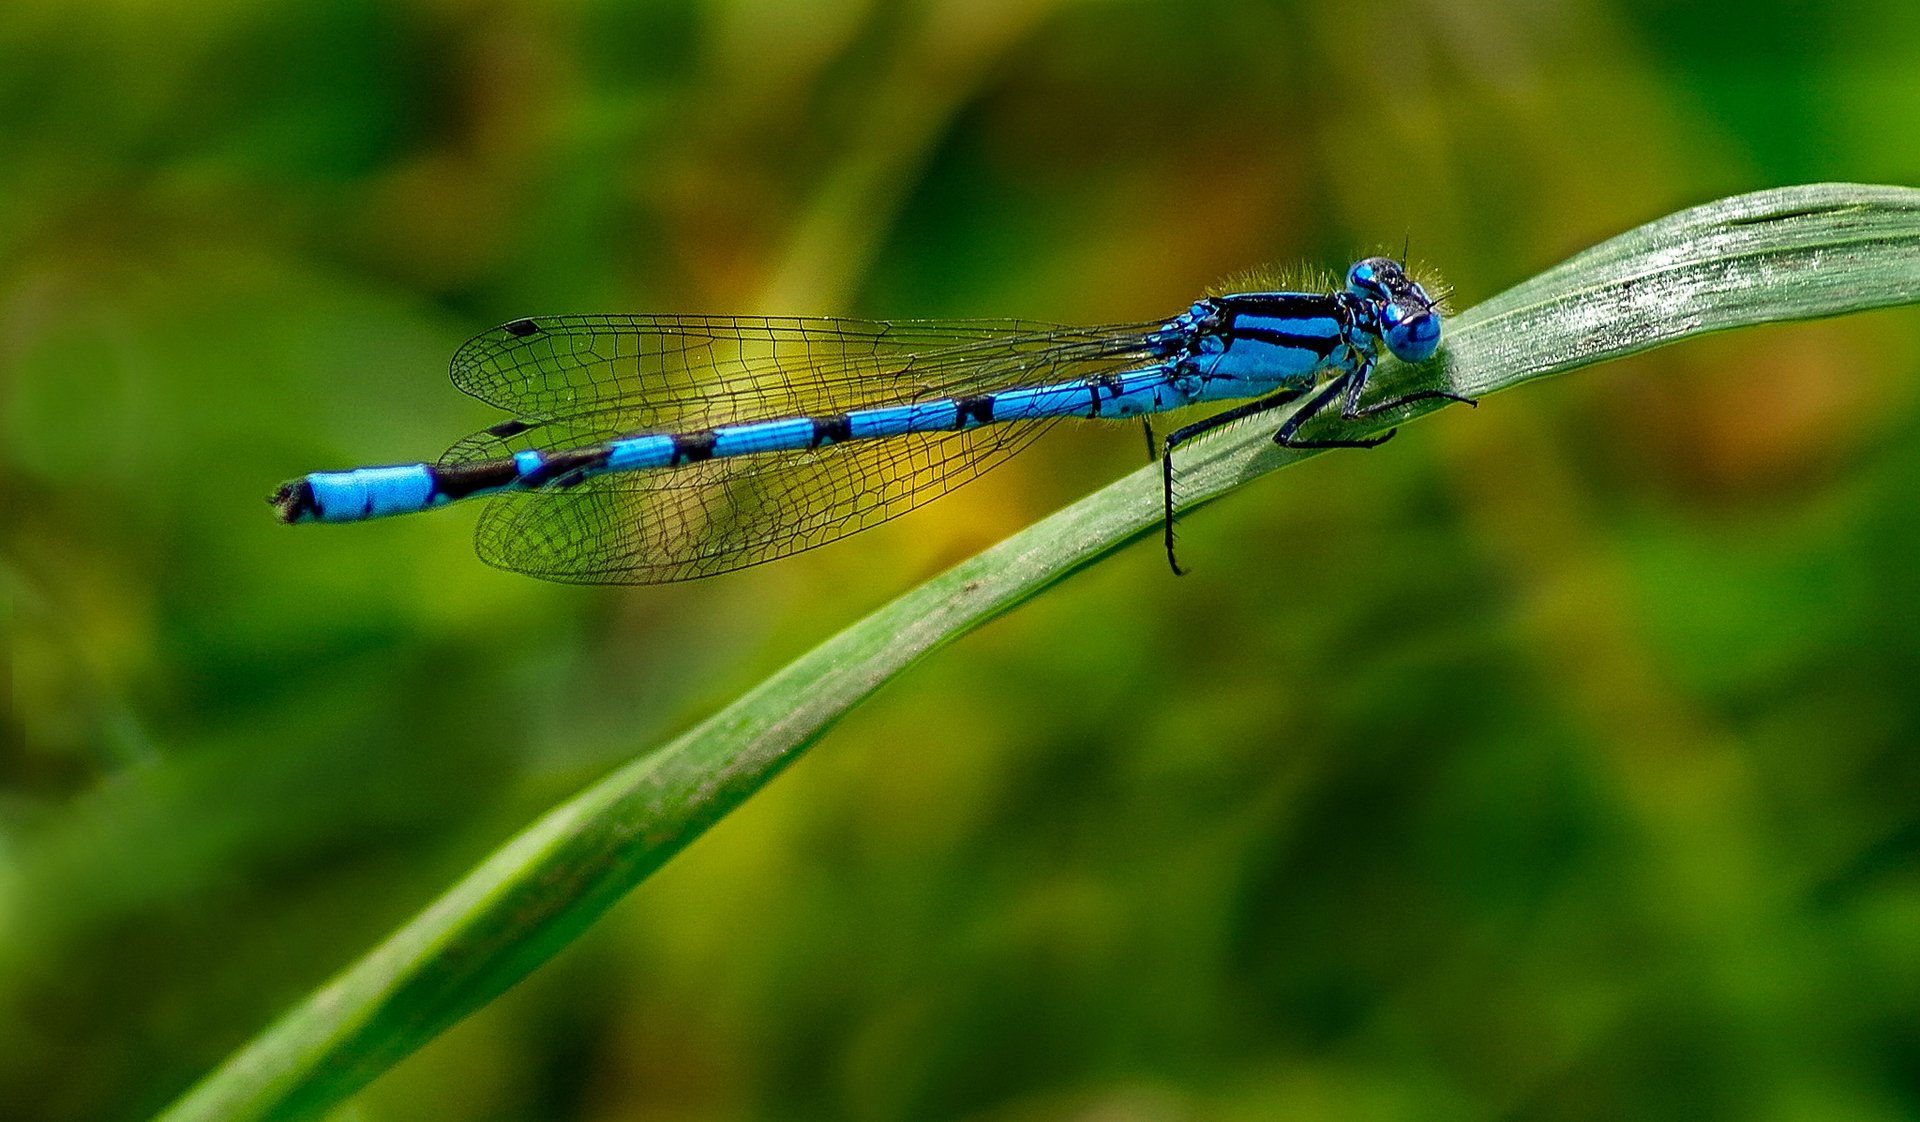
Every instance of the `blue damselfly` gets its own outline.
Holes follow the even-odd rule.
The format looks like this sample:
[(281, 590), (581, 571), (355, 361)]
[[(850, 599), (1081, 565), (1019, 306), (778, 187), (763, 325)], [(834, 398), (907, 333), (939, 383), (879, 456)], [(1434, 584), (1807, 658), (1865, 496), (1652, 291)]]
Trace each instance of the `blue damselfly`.
[(870, 321), (846, 319), (565, 314), (516, 320), (471, 339), (453, 356), (452, 379), (460, 389), (515, 416), (456, 443), (439, 461), (314, 473), (283, 485), (271, 499), (284, 522), (346, 522), (413, 512), (480, 495), (497, 496), (479, 520), (476, 548), (488, 562), (535, 576), (573, 582), (657, 583), (714, 575), (809, 549), (903, 513), (1001, 463), (1057, 418), (1139, 418), (1207, 402), (1238, 400), (1242, 403), (1174, 430), (1162, 444), (1167, 556), (1173, 567), (1174, 449), (1205, 431), (1307, 398), (1272, 436), (1292, 447), (1372, 447), (1389, 438), (1306, 440), (1296, 434), (1307, 421), (1332, 407), (1351, 420), (1424, 399), (1469, 400), (1442, 390), (1422, 390), (1363, 406), (1360, 400), (1382, 350), (1411, 363), (1430, 358), (1441, 340), (1441, 312), (1433, 298), (1393, 259), (1373, 256), (1351, 266), (1344, 288), (1332, 291), (1233, 291), (1205, 297), (1171, 320), (1084, 328), (1019, 321)]

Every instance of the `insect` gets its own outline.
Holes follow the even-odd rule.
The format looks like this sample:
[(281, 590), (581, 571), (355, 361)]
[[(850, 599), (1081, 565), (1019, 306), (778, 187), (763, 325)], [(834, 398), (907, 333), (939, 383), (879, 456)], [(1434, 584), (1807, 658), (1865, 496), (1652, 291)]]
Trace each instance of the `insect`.
[(476, 528), (477, 552), (490, 563), (538, 577), (580, 583), (660, 583), (716, 575), (819, 546), (907, 511), (1003, 462), (1060, 417), (1129, 419), (1219, 400), (1241, 403), (1172, 431), (1157, 448), (1163, 466), (1166, 552), (1174, 571), (1174, 450), (1207, 431), (1306, 398), (1272, 437), (1290, 447), (1374, 447), (1388, 438), (1308, 440), (1296, 435), (1310, 419), (1332, 408), (1352, 420), (1425, 399), (1472, 400), (1432, 388), (1362, 406), (1370, 375), (1383, 349), (1408, 363), (1429, 359), (1441, 340), (1441, 308), (1396, 260), (1374, 256), (1354, 263), (1336, 291), (1239, 291), (1202, 298), (1173, 319), (1084, 329), (1024, 321), (872, 321), (832, 318), (582, 315), (522, 318), (476, 336), (455, 352), (450, 375), (458, 388), (515, 416), (455, 443), (438, 461), (309, 474), (281, 486), (270, 499), (283, 522), (349, 522), (418, 511), (481, 495), (495, 496)]

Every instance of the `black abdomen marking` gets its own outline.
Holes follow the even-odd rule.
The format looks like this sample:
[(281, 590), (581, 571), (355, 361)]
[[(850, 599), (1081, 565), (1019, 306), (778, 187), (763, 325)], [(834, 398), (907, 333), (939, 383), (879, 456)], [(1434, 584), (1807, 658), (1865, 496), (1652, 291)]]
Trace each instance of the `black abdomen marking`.
[(970, 422), (983, 425), (991, 423), (994, 419), (994, 398), (990, 395), (984, 394), (956, 400), (956, 429), (965, 429)]
[(843, 442), (851, 438), (851, 419), (845, 414), (814, 418), (811, 447), (819, 447), (824, 444)]
[(672, 463), (677, 465), (702, 461), (712, 458), (714, 452), (715, 434), (710, 430), (674, 435), (673, 442)]

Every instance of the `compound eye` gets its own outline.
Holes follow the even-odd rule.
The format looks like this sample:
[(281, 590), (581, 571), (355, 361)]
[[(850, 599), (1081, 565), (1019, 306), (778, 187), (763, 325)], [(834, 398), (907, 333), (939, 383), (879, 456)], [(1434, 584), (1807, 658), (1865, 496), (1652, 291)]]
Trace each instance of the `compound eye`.
[(1422, 362), (1431, 357), (1437, 349), (1441, 334), (1440, 317), (1432, 312), (1422, 312), (1409, 317), (1396, 306), (1390, 306), (1383, 314), (1384, 335), (1389, 349), (1397, 358), (1410, 363)]
[(1385, 299), (1387, 294), (1382, 274), (1380, 259), (1370, 258), (1355, 263), (1350, 269), (1348, 277), (1348, 289), (1357, 295), (1378, 299)]

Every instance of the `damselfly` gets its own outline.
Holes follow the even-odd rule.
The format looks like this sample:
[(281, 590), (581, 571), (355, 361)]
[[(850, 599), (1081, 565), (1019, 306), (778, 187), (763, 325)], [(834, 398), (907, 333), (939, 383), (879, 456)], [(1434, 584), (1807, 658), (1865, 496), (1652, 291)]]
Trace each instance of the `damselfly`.
[(1243, 399), (1241, 404), (1174, 430), (1162, 443), (1166, 551), (1173, 571), (1174, 449), (1209, 430), (1307, 398), (1273, 433), (1275, 443), (1295, 447), (1372, 447), (1389, 438), (1308, 440), (1296, 435), (1307, 421), (1334, 406), (1350, 420), (1425, 399), (1470, 400), (1432, 388), (1362, 406), (1361, 398), (1382, 349), (1409, 363), (1430, 358), (1441, 340), (1441, 310), (1396, 260), (1373, 256), (1351, 266), (1344, 289), (1333, 291), (1236, 291), (1205, 297), (1171, 320), (1082, 328), (1018, 321), (871, 321), (831, 318), (582, 315), (523, 318), (481, 334), (456, 351), (450, 373), (459, 389), (516, 415), (456, 444), (438, 461), (310, 474), (281, 486), (271, 500), (283, 521), (347, 522), (413, 512), (480, 495), (498, 495), (479, 519), (476, 548), (489, 563), (543, 578), (577, 582), (657, 583), (715, 575), (819, 546), (903, 513), (1003, 462), (1059, 417), (1131, 419), (1208, 402)]

